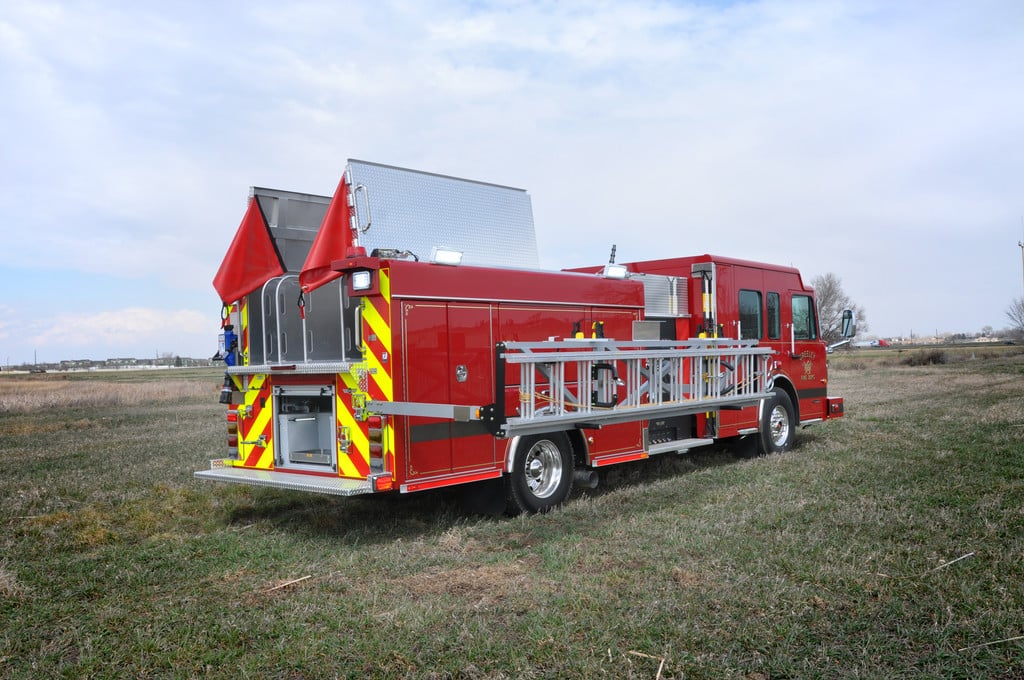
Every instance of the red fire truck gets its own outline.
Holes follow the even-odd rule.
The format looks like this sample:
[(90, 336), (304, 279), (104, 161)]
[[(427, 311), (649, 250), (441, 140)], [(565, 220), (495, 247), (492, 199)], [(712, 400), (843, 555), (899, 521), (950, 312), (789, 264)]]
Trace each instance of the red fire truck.
[[(516, 512), (543, 512), (565, 501), (574, 484), (595, 485), (599, 467), (686, 451), (728, 438), (744, 440), (765, 454), (791, 448), (797, 428), (843, 415), (843, 399), (829, 396), (825, 346), (819, 335), (814, 294), (794, 268), (705, 255), (619, 264), (606, 265), (565, 271), (543, 271), (538, 267), (529, 194), (519, 189), (350, 160), (333, 198), (253, 187), (248, 209), (214, 283), (224, 303), (221, 356), (227, 364), (221, 401), (227, 404), (228, 454), (195, 475), (203, 479), (344, 495), (402, 492), (470, 484)], [(844, 335), (853, 335), (851, 314)]]

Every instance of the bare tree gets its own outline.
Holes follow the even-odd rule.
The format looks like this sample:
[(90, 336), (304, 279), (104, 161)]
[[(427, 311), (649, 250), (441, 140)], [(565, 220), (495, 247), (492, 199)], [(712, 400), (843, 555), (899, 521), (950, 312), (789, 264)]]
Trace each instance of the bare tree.
[(841, 339), (842, 314), (845, 309), (852, 309), (856, 316), (858, 334), (868, 330), (864, 308), (855, 303), (843, 289), (841, 279), (832, 273), (812, 277), (811, 284), (815, 288), (817, 303), (821, 337), (828, 345), (837, 342)]
[(1018, 299), (1014, 299), (1010, 305), (1006, 310), (1006, 316), (1010, 321), (1014, 330), (1019, 334), (1024, 334), (1024, 297)]

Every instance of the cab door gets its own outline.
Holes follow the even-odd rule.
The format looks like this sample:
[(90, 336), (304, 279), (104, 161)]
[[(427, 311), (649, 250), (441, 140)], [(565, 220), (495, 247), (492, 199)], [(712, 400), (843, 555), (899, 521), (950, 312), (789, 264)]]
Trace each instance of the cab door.
[(825, 349), (820, 339), (815, 300), (813, 296), (803, 291), (790, 291), (785, 298), (789, 314), (789, 352), (784, 354), (788, 359), (786, 372), (792, 379), (798, 395), (800, 422), (806, 422), (821, 418), (825, 416), (827, 389), (827, 381)]
[[(763, 274), (759, 268), (727, 265), (718, 265), (717, 270), (718, 281), (717, 292), (717, 319), (725, 337), (762, 342), (765, 335), (766, 319)], [(733, 436), (739, 433), (756, 429), (758, 425), (758, 407), (754, 405), (735, 410), (729, 409), (719, 411), (717, 435), (723, 437)]]

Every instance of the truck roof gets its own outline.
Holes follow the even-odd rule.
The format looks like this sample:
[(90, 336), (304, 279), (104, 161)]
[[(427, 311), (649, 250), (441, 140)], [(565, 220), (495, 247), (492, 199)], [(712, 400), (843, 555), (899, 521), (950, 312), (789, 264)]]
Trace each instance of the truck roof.
[[(393, 297), (462, 300), (483, 300), (499, 302), (528, 301), (532, 303), (572, 304), (640, 308), (644, 306), (643, 286), (639, 281), (606, 278), (589, 273), (475, 266), (469, 265), (449, 266), (423, 262), (366, 258), (364, 262), (372, 266), (375, 259), (379, 267), (390, 269), (390, 292)], [(344, 260), (333, 263), (335, 269), (349, 270), (354, 263)]]

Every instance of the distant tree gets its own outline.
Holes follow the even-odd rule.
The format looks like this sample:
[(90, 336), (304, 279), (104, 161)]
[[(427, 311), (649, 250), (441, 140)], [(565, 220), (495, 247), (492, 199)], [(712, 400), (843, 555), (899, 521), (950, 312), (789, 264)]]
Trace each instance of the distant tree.
[(1006, 315), (1012, 325), (1012, 329), (1020, 334), (1024, 334), (1024, 297), (1013, 300), (1006, 311)]
[(843, 311), (847, 309), (853, 310), (856, 317), (858, 335), (868, 330), (864, 308), (855, 303), (843, 289), (841, 279), (832, 273), (812, 277), (811, 284), (815, 289), (817, 302), (821, 337), (827, 345), (841, 340), (842, 318)]

